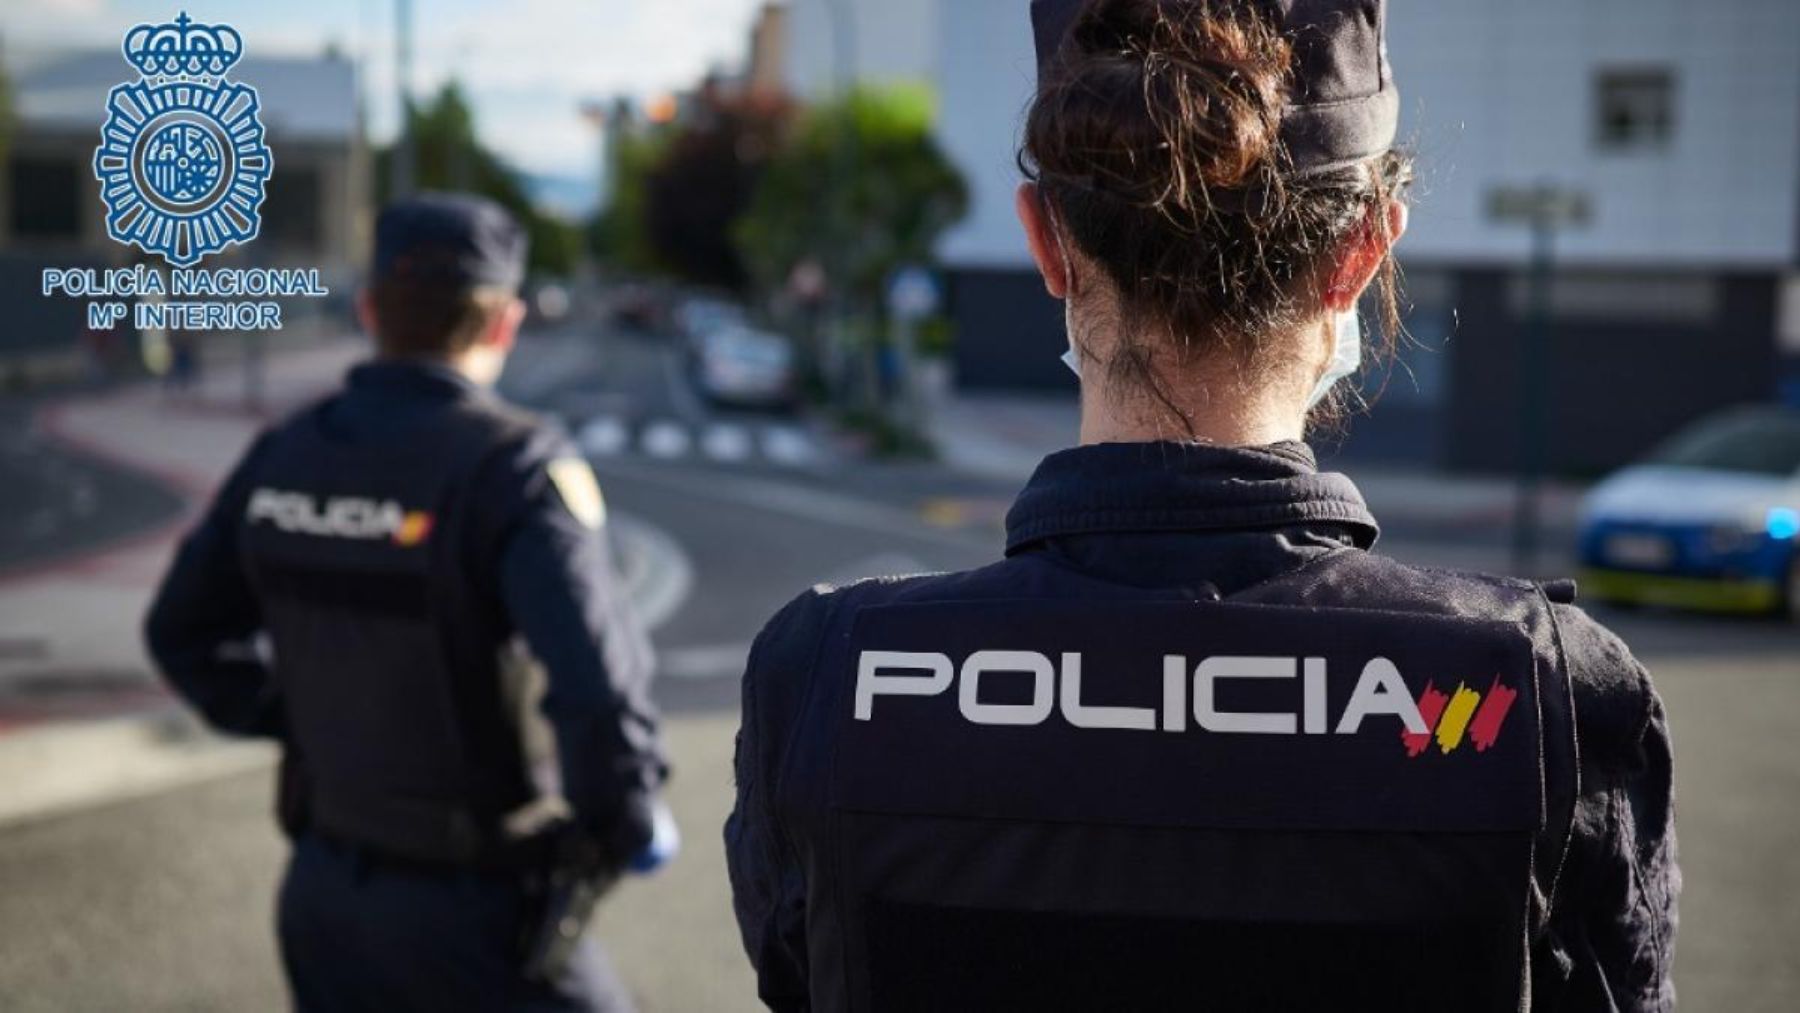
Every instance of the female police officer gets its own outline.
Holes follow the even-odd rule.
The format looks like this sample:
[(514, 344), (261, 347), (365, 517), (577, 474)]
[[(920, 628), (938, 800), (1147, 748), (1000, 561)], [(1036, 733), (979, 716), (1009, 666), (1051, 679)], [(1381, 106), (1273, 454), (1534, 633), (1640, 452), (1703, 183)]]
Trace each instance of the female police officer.
[(1006, 560), (973, 572), (816, 589), (780, 612), (756, 642), (745, 679), (737, 808), (726, 830), (737, 916), (765, 1001), (778, 1008), (1667, 1009), (1676, 888), (1669, 749), (1660, 701), (1623, 644), (1570, 604), (1572, 588), (1406, 567), (1369, 553), (1378, 527), (1346, 477), (1318, 473), (1303, 431), (1361, 355), (1355, 306), (1372, 284), (1390, 334), (1396, 309), (1390, 249), (1405, 227), (1406, 158), (1393, 150), (1398, 102), (1384, 52), (1382, 0), (1035, 0), (1040, 84), (1026, 127), (1018, 215), (1049, 292), (1067, 303), (1072, 365), (1083, 379), (1081, 446), (1046, 458), (1010, 513)]

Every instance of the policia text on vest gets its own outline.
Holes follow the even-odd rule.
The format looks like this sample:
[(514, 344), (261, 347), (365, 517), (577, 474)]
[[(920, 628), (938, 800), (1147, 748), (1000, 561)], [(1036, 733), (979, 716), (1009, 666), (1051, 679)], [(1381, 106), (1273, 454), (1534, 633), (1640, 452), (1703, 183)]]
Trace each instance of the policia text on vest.
[[(1431, 685), (1420, 702), (1413, 699), (1393, 662), (1383, 656), (1368, 660), (1334, 729), (1327, 715), (1328, 662), (1326, 658), (1260, 657), (1210, 657), (1194, 665), (1180, 654), (1163, 657), (1161, 708), (1093, 705), (1082, 702), (1082, 654), (1062, 653), (1059, 664), (1034, 651), (983, 650), (967, 656), (958, 669), (947, 654), (867, 651), (858, 658), (856, 719), (872, 720), (876, 696), (935, 696), (950, 690), (953, 670), (960, 672), (957, 699), (961, 715), (971, 723), (989, 725), (1038, 725), (1050, 719), (1054, 708), (1074, 728), (1181, 732), (1187, 729), (1190, 696), (1193, 720), (1201, 731), (1232, 734), (1359, 734), (1366, 717), (1385, 714), (1400, 718), (1407, 740), (1431, 735), (1422, 706), (1433, 709), (1434, 721), (1448, 701)], [(1467, 728), (1477, 751), (1490, 748), (1517, 694), (1496, 677), (1485, 699), (1465, 685), (1457, 688), (1458, 721), (1455, 732), (1444, 735), (1444, 751), (1455, 748)], [(1234, 680), (1301, 680), (1300, 712), (1231, 712), (1218, 708), (1221, 681)], [(1032, 690), (1029, 704), (983, 703), (980, 680), (989, 674), (1016, 673), (1030, 677)]]

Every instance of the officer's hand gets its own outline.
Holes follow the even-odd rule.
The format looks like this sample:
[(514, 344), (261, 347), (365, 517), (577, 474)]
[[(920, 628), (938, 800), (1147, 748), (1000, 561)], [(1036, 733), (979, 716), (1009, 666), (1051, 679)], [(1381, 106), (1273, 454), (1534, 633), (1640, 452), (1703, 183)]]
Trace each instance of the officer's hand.
[(652, 814), (653, 820), (651, 838), (628, 863), (628, 872), (637, 875), (648, 875), (657, 871), (674, 859), (679, 852), (681, 843), (680, 832), (672, 813), (666, 803), (659, 799), (654, 803)]

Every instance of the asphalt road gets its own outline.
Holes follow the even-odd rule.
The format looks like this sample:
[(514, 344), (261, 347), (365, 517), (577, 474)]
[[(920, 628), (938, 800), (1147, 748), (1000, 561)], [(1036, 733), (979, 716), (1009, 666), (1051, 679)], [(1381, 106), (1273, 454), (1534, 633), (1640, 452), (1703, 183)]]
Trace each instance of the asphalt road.
[(0, 403), (0, 503), (0, 571), (29, 566), (107, 543), (168, 520), (179, 512), (182, 501), (177, 493), (106, 463), (65, 451), (33, 426), (34, 403), (27, 398)]
[[(820, 446), (808, 467), (758, 453), (710, 455), (703, 449), (711, 426), (741, 427), (751, 447), (765, 447), (767, 431), (795, 427), (788, 419), (714, 412), (680, 389), (658, 346), (639, 340), (529, 344), (513, 382), (515, 391), (562, 406), (579, 428), (610, 418), (630, 437), (621, 444), (599, 440), (596, 463), (613, 510), (653, 525), (678, 547), (689, 571), (685, 599), (655, 634), (666, 671), (660, 686), (677, 774), (670, 797), (688, 837), (686, 852), (662, 877), (630, 884), (608, 903), (598, 927), (648, 1010), (754, 1010), (754, 993), (733, 928), (717, 832), (730, 803), (730, 762), (740, 661), (761, 622), (810, 583), (882, 572), (963, 567), (992, 559), (999, 546), (998, 513), (1010, 488), (917, 465), (887, 468), (841, 464)], [(271, 930), (271, 898), (283, 851), (268, 818), (270, 786), (258, 772), (0, 831), (0, 1006), (10, 1010), (229, 1010), (277, 1008), (283, 1001)], [(1684, 1007), (1697, 1010), (1789, 1011), (1800, 999), (1800, 810), (1800, 632), (1767, 623), (1717, 621), (1653, 613), (1604, 614), (1651, 666), (1668, 705), (1676, 738), (1682, 858), (1686, 876), (1677, 976)], [(1433, 562), (1460, 548), (1391, 531), (1388, 552)], [(664, 421), (698, 433), (679, 454), (646, 435)]]

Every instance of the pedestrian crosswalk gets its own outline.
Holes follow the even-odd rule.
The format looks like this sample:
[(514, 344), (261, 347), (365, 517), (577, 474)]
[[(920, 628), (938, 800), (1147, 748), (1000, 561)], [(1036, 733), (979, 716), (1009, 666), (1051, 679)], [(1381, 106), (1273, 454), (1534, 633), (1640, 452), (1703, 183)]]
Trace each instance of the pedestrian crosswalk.
[(600, 415), (571, 426), (581, 449), (593, 459), (636, 456), (665, 461), (698, 460), (730, 464), (764, 463), (787, 468), (810, 468), (825, 463), (825, 453), (817, 436), (802, 425), (787, 423), (766, 423), (718, 420), (695, 423), (669, 418), (635, 419), (613, 415)]

